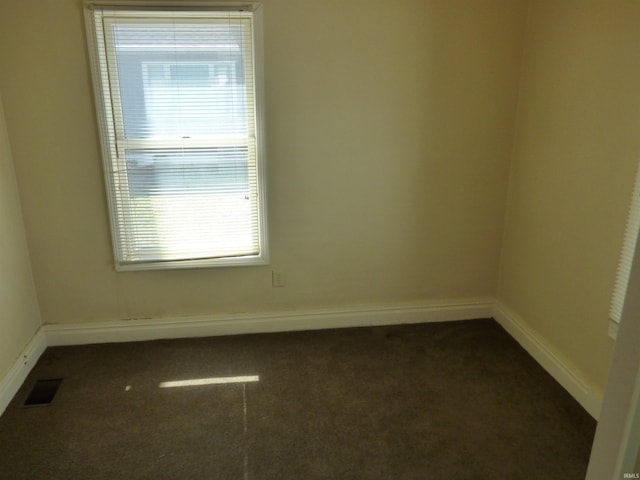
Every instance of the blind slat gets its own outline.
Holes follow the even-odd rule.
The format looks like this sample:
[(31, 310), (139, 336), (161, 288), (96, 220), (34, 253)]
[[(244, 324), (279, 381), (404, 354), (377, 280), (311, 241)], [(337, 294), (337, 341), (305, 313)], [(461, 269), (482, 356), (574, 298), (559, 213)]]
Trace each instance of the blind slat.
[(638, 235), (640, 228), (640, 165), (638, 169), (633, 190), (633, 195), (628, 216), (623, 244), (620, 255), (614, 288), (612, 296), (609, 315), (611, 320), (616, 323), (620, 323), (625, 298)]

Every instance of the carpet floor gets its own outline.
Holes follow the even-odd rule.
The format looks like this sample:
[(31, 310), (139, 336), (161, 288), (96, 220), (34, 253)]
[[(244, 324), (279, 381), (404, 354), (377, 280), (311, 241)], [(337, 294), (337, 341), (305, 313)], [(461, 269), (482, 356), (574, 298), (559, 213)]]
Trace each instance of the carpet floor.
[[(552, 480), (584, 479), (596, 423), (493, 319), (456, 322), (109, 344), (48, 348), (0, 419), (0, 479), (70, 479), (371, 480), (529, 479)], [(27, 407), (23, 405), (37, 379), (64, 379), (50, 406)], [(198, 380), (195, 385), (165, 385), (169, 382)]]

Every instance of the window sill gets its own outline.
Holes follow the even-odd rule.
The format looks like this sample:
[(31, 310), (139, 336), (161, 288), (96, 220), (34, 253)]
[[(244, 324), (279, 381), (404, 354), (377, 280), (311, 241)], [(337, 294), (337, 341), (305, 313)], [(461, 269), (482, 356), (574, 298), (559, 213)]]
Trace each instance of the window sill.
[(267, 254), (257, 256), (220, 258), (208, 259), (186, 260), (157, 261), (124, 263), (116, 263), (115, 270), (119, 272), (159, 270), (185, 269), (208, 268), (255, 266), (262, 266), (269, 265), (269, 260)]

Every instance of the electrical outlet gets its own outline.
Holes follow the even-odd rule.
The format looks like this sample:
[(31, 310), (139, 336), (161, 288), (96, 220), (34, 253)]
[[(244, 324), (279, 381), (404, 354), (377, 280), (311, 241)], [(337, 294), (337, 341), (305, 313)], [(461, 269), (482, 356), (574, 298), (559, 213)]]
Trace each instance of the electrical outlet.
[(284, 279), (284, 275), (281, 271), (277, 270), (272, 270), (272, 286), (275, 287), (284, 287), (285, 285)]

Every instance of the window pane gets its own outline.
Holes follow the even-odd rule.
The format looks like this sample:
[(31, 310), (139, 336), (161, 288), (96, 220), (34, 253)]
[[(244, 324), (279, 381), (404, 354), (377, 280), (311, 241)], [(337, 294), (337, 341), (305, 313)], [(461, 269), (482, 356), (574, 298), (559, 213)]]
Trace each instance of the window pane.
[(247, 95), (244, 53), (247, 47), (243, 44), (247, 39), (244, 25), (154, 24), (119, 23), (113, 25), (113, 37), (121, 99), (125, 138), (174, 137), (190, 137), (220, 135), (245, 136), (249, 134), (247, 123)]
[(197, 194), (204, 191), (250, 194), (255, 187), (255, 178), (249, 185), (249, 159), (247, 147), (221, 147), (205, 149), (148, 149), (126, 150), (129, 194), (133, 196), (168, 195), (184, 195)]
[(140, 260), (169, 260), (189, 258), (208, 258), (214, 251), (216, 256), (231, 256), (254, 255), (259, 251), (257, 228), (257, 189), (255, 176), (249, 174), (250, 155), (248, 147), (230, 147), (205, 149), (147, 149), (127, 150), (126, 155), (127, 170), (118, 176), (123, 207), (123, 215), (132, 227), (122, 233), (127, 237), (128, 252), (124, 252), (129, 261)]

